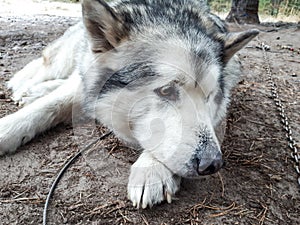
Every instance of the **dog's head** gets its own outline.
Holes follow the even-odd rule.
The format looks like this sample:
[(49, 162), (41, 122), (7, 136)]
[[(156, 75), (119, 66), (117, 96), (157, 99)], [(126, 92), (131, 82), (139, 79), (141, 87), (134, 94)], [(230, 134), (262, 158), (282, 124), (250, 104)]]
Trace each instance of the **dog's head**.
[(239, 78), (239, 64), (234, 54), (259, 33), (253, 30), (237, 33), (228, 33), (221, 20), (217, 17), (210, 14), (200, 1), (174, 1), (173, 5), (166, 6), (168, 1), (145, 1), (141, 3), (127, 1), (110, 6), (100, 0), (83, 0), (83, 13), (84, 23), (88, 36), (90, 49), (93, 63), (86, 63), (84, 82), (87, 102), (94, 107), (89, 109), (93, 116), (111, 128), (120, 137), (129, 142), (135, 141), (146, 151), (176, 174), (181, 176), (192, 177), (214, 173), (220, 169), (223, 164), (220, 144), (215, 133), (215, 128), (225, 116), (230, 90)]

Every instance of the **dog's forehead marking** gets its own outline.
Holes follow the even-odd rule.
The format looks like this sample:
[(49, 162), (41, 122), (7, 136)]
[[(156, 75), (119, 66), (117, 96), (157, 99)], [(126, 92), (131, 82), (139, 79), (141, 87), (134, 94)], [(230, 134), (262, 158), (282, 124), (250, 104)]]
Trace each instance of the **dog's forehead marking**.
[(180, 83), (190, 84), (196, 87), (198, 86), (203, 89), (203, 92), (208, 95), (210, 91), (217, 86), (220, 70), (220, 65), (211, 61), (206, 59), (209, 59), (205, 55), (202, 57), (198, 55), (191, 51), (181, 43), (177, 41), (177, 43), (166, 44), (158, 54), (158, 60), (156, 64), (156, 69), (158, 73), (164, 76), (166, 80), (176, 80)]
[(217, 90), (218, 80), (220, 72), (220, 68), (216, 65), (213, 64), (208, 67), (204, 73), (206, 74), (203, 77), (202, 75), (202, 79), (197, 81), (196, 83), (201, 89), (205, 95), (205, 96), (209, 96), (210, 94), (213, 90)]
[(191, 79), (193, 78), (194, 71), (191, 64), (191, 60), (190, 59), (188, 50), (183, 48), (183, 47), (176, 45), (174, 45), (169, 48), (165, 48), (159, 53), (157, 65), (157, 69), (159, 73), (164, 74), (173, 79), (183, 74)]

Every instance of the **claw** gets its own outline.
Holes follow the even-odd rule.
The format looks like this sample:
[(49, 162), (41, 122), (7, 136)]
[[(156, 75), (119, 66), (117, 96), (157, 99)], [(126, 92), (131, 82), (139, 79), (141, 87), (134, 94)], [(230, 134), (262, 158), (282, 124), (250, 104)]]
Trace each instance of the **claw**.
[(138, 209), (137, 204), (138, 203), (134, 202), (132, 203), (133, 207), (137, 207)]
[(167, 192), (166, 196), (167, 198), (167, 202), (170, 203), (172, 202), (172, 195), (171, 194)]
[(146, 209), (147, 207), (147, 203), (143, 203), (142, 206), (143, 209)]

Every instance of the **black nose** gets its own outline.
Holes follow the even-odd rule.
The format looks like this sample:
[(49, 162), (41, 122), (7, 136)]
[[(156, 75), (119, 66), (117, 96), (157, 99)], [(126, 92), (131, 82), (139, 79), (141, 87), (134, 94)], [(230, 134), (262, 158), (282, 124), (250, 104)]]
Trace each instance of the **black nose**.
[(223, 167), (224, 163), (223, 159), (222, 161), (222, 157), (221, 153), (218, 153), (216, 157), (213, 159), (201, 158), (203, 159), (198, 160), (197, 171), (199, 175), (207, 175), (212, 174), (217, 172)]

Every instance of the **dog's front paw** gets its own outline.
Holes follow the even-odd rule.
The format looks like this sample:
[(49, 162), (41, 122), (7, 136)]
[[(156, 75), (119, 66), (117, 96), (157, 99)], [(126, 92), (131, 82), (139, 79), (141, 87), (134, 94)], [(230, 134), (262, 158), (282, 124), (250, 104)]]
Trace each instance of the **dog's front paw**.
[(172, 198), (179, 188), (181, 178), (173, 173), (168, 169), (160, 162), (156, 160), (148, 153), (143, 153), (136, 162), (132, 165), (129, 179), (128, 188), (128, 197), (132, 202), (134, 207), (141, 208), (151, 207), (155, 204), (161, 203), (162, 201), (167, 200), (168, 203), (171, 203)]
[(60, 86), (66, 81), (62, 79), (56, 79), (58, 80), (53, 80), (44, 82), (30, 86), (29, 84), (26, 88), (26, 86), (13, 94), (13, 100), (20, 106), (28, 105), (37, 99), (42, 97), (48, 94)]
[(14, 75), (7, 84), (7, 87), (13, 91), (14, 93), (18, 91), (21, 92), (22, 87), (24, 87), (24, 85), (36, 75), (40, 77), (41, 76), (43, 75), (43, 71), (39, 71), (40, 69), (43, 65), (43, 58), (41, 57), (37, 59), (32, 61), (28, 64), (21, 70)]
[(28, 98), (29, 94), (28, 89), (27, 87), (23, 87), (21, 90), (21, 88), (17, 90), (17, 91), (13, 93), (12, 98), (12, 99), (16, 104), (20, 106), (24, 106), (26, 102), (25, 103), (24, 99)]

